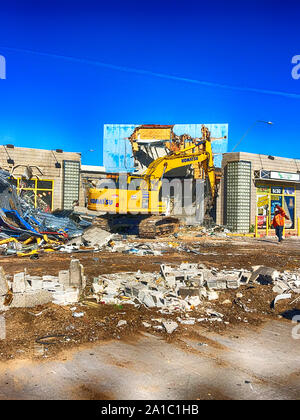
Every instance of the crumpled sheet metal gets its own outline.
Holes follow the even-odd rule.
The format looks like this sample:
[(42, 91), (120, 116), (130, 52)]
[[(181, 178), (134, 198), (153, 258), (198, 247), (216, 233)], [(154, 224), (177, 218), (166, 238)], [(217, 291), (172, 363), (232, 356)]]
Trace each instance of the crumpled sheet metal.
[[(10, 173), (0, 169), (0, 222), (2, 239), (5, 235), (18, 238), (22, 235), (28, 233), (38, 237), (42, 237), (44, 233), (51, 233), (59, 237), (63, 238), (62, 233), (68, 239), (81, 235), (85, 227), (87, 227), (86, 223), (76, 222), (62, 212), (62, 216), (46, 213), (32, 207), (18, 196), (16, 189), (9, 181)], [(56, 235), (58, 232), (62, 235)]]

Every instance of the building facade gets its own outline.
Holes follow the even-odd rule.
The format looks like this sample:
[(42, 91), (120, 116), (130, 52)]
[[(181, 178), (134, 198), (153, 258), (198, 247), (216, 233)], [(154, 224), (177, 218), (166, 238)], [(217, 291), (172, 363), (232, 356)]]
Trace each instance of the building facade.
[(286, 221), (286, 234), (293, 234), (297, 233), (297, 221), (300, 216), (300, 208), (298, 211), (298, 203), (300, 203), (300, 160), (280, 157), (240, 152), (238, 153), (227, 153), (223, 155), (222, 167), (223, 175), (221, 180), (217, 203), (217, 223), (227, 225), (233, 232), (246, 233), (253, 231), (257, 217), (258, 228), (262, 234), (266, 233), (267, 227), (272, 234), (273, 230), (271, 225), (276, 205), (283, 207), (290, 219)]
[(55, 150), (47, 150), (17, 147), (10, 145), (3, 145), (0, 149), (0, 167), (11, 174), (11, 181), (16, 187), (20, 196), (32, 206), (37, 207), (46, 212), (50, 212), (56, 209), (71, 209), (74, 201), (79, 201), (81, 193), (80, 180), (80, 175), (81, 157), (80, 153), (69, 152), (65, 152), (59, 149)]

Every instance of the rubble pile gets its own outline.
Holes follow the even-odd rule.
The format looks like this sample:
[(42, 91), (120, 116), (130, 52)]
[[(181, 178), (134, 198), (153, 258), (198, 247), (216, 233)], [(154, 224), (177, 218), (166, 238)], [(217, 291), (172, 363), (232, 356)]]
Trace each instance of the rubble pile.
[(52, 214), (40, 211), (39, 209), (32, 207), (31, 203), (27, 202), (18, 195), (15, 187), (10, 181), (10, 175), (7, 171), (0, 170), (0, 254), (5, 255), (32, 256), (42, 252), (50, 252), (54, 250), (59, 250), (63, 244), (67, 242), (72, 238), (82, 235), (85, 228), (89, 227), (91, 223), (77, 216), (76, 218), (71, 211), (57, 211)]
[(219, 273), (218, 270), (209, 270), (198, 264), (183, 263), (177, 267), (173, 267), (166, 265), (161, 265), (159, 274), (155, 273), (120, 273), (101, 276), (94, 278), (92, 286), (93, 297), (97, 302), (113, 304), (129, 303), (135, 305), (143, 305), (149, 308), (160, 308), (161, 312), (188, 311), (196, 307), (201, 304), (203, 300), (214, 300), (219, 298), (217, 290), (238, 288), (248, 279), (251, 273), (235, 270), (223, 270)]
[[(204, 252), (204, 248), (209, 248), (211, 244), (207, 243), (196, 244), (198, 243), (188, 244), (188, 245), (178, 241), (164, 241), (144, 243), (137, 242), (133, 241), (129, 243), (125, 241), (128, 238), (120, 238), (120, 235), (116, 234), (112, 238), (108, 238), (107, 243), (100, 248), (102, 251), (115, 253), (132, 254), (139, 256), (150, 255), (156, 256), (160, 256), (171, 251), (180, 252), (190, 253), (198, 255), (207, 254), (207, 252)], [(213, 253), (216, 255), (218, 253)]]
[(6, 311), (11, 308), (33, 307), (38, 305), (42, 305), (51, 302), (60, 305), (69, 305), (78, 302), (81, 291), (86, 287), (86, 279), (83, 267), (77, 259), (71, 259), (69, 270), (63, 270), (59, 271), (58, 276), (42, 275), (44, 276), (31, 276), (25, 272), (16, 273), (12, 276), (5, 275), (4, 269), (0, 266), (0, 311)]
[(215, 225), (210, 227), (200, 226), (185, 226), (181, 227), (178, 236), (184, 236), (189, 235), (197, 237), (208, 237), (212, 236), (218, 238), (226, 238), (230, 231), (227, 227), (220, 225)]
[[(285, 272), (281, 273), (271, 268), (263, 267), (253, 267), (253, 271), (241, 270), (226, 270), (208, 269), (203, 265), (184, 263), (176, 267), (161, 264), (160, 273), (143, 273), (139, 271), (135, 273), (119, 273), (96, 277), (93, 281), (91, 298), (95, 299), (97, 303), (118, 305), (126, 303), (138, 306), (142, 305), (148, 308), (158, 308), (160, 313), (167, 314), (179, 312), (188, 312), (207, 302), (219, 300), (221, 291), (238, 289), (252, 284), (273, 285), (273, 292), (280, 294), (276, 301), (285, 297), (281, 297), (282, 293), (300, 293), (300, 273)], [(252, 312), (240, 299), (243, 295), (236, 293), (235, 303), (240, 306), (247, 312)], [(222, 315), (218, 313), (208, 313), (210, 319), (222, 321)], [(179, 322), (194, 323), (191, 319), (185, 321), (179, 318)], [(209, 318), (198, 319), (199, 323)], [(230, 303), (225, 300), (223, 304)]]
[[(215, 268), (208, 269), (203, 264), (189, 263), (182, 263), (176, 266), (161, 264), (159, 273), (138, 272), (126, 272), (102, 275), (94, 278), (90, 288), (91, 293), (86, 298), (86, 302), (92, 302), (113, 305), (131, 304), (136, 307), (157, 308), (162, 314), (181, 313), (189, 312), (208, 302), (217, 301), (220, 297), (222, 291), (238, 289), (252, 284), (271, 285), (273, 293), (277, 295), (272, 303), (273, 307), (279, 300), (292, 298), (292, 294), (299, 294), (300, 300), (300, 272), (286, 272), (281, 273), (271, 268), (261, 266), (253, 267), (252, 271), (242, 270), (219, 270)], [(57, 276), (44, 275), (40, 276), (31, 276), (26, 271), (17, 273), (12, 276), (6, 275), (0, 266), (0, 311), (4, 311), (10, 308), (25, 307), (31, 307), (51, 302), (60, 305), (68, 305), (78, 302), (87, 282), (83, 267), (78, 259), (71, 259), (69, 270), (60, 270)], [(240, 301), (241, 293), (236, 293), (235, 303), (243, 308), (247, 312), (251, 312), (244, 303)], [(215, 319), (221, 320), (222, 316), (218, 314)], [(223, 304), (233, 302), (225, 300)], [(184, 322), (179, 317), (178, 322)]]

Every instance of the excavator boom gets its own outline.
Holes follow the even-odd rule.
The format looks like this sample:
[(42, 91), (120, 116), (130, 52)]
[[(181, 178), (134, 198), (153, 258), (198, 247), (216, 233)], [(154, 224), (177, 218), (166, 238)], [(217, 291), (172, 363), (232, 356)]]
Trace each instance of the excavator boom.
[[(202, 165), (205, 173), (209, 180), (212, 196), (214, 199), (215, 193), (215, 171), (213, 159), (213, 155), (210, 142), (206, 141), (206, 142), (203, 141), (189, 147), (154, 160), (149, 166), (143, 176), (149, 189), (151, 188), (151, 180), (161, 180), (166, 173), (171, 170), (191, 165), (197, 163)], [(205, 145), (205, 150), (199, 150), (200, 145)], [(198, 151), (193, 152), (194, 148)]]

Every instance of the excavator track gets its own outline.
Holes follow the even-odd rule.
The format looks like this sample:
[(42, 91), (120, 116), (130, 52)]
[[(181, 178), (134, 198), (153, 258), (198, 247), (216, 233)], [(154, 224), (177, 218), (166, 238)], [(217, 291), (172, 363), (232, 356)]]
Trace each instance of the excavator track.
[(94, 219), (93, 224), (99, 227), (104, 230), (111, 232), (118, 232), (122, 229), (131, 228), (136, 225), (138, 235), (142, 238), (153, 239), (162, 236), (172, 234), (177, 232), (179, 228), (179, 219), (175, 217), (165, 216), (144, 216), (142, 217), (126, 215), (128, 216), (114, 216), (111, 215), (107, 216), (99, 216)]
[(141, 238), (154, 239), (158, 237), (176, 233), (179, 228), (179, 219), (174, 217), (162, 216), (153, 216), (145, 219), (140, 222), (139, 227), (139, 235)]

